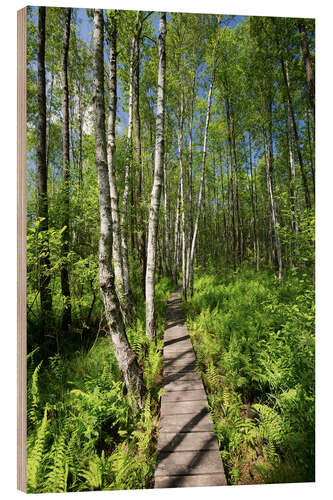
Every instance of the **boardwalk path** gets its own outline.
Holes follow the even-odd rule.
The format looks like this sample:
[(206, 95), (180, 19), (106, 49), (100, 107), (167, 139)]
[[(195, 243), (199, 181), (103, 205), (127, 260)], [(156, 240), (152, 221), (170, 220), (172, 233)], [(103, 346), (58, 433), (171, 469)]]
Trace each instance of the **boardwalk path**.
[(207, 399), (201, 377), (195, 370), (195, 355), (187, 329), (184, 323), (184, 316), (180, 306), (180, 296), (178, 291), (172, 294), (167, 306), (166, 319), (166, 328), (164, 336), (164, 351), (163, 394), (161, 402), (161, 412), (157, 464), (155, 474), (155, 488), (201, 486), (212, 486), (227, 485), (223, 467), (218, 447), (218, 443), (208, 409)]

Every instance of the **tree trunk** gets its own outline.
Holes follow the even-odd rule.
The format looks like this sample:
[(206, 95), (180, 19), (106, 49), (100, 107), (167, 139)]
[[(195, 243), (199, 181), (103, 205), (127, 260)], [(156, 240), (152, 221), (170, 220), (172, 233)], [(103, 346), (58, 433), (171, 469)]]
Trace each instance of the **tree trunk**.
[(156, 334), (155, 317), (155, 287), (154, 278), (156, 258), (156, 252), (158, 225), (158, 220), (161, 192), (163, 168), (164, 142), (164, 96), (166, 60), (165, 55), (166, 23), (166, 14), (161, 12), (159, 30), (159, 58), (158, 79), (157, 102), (156, 125), (155, 165), (154, 174), (154, 178), (151, 196), (151, 202), (149, 218), (147, 256), (146, 283), (146, 333), (150, 338), (154, 338)]
[(250, 183), (250, 188), (251, 206), (253, 221), (253, 238), (254, 260), (254, 267), (257, 272), (259, 269), (258, 257), (257, 240), (258, 242), (257, 233), (257, 220), (254, 202), (253, 176), (252, 158), (252, 154), (251, 139), (249, 139), (250, 169), (250, 174), (251, 178)]
[(180, 175), (178, 179), (177, 197), (176, 214), (174, 230), (174, 255), (173, 278), (176, 284), (177, 283), (179, 278), (179, 239), (180, 209)]
[(304, 63), (306, 72), (306, 80), (308, 89), (309, 101), (312, 109), (314, 124), (315, 122), (315, 82), (313, 69), (312, 65), (310, 52), (307, 39), (307, 35), (305, 25), (303, 20), (299, 20), (298, 25), (299, 31), (301, 35), (301, 42), (303, 58)]
[(281, 63), (284, 80), (287, 94), (288, 103), (288, 107), (291, 117), (293, 128), (294, 136), (301, 172), (304, 191), (306, 207), (311, 210), (311, 204), (310, 197), (305, 169), (303, 161), (298, 133), (295, 116), (293, 104), (291, 97), (290, 89), (289, 76), (288, 69), (283, 58), (281, 58)]
[(281, 246), (278, 228), (279, 224), (278, 223), (276, 206), (273, 187), (273, 180), (272, 176), (273, 166), (273, 158), (272, 141), (271, 132), (270, 130), (268, 140), (266, 132), (264, 134), (265, 151), (266, 169), (266, 175), (267, 187), (269, 198), (271, 218), (271, 232), (273, 239), (274, 244), (273, 246), (275, 257), (277, 261), (278, 269), (278, 279), (282, 282), (282, 265), (281, 250)]
[(143, 219), (142, 194), (142, 184), (143, 170), (141, 154), (141, 127), (139, 107), (140, 89), (139, 85), (140, 63), (140, 39), (142, 28), (142, 22), (140, 12), (138, 12), (137, 16), (134, 51), (134, 91), (135, 95), (134, 104), (134, 124), (135, 138), (136, 160), (136, 192), (137, 214), (137, 242), (140, 266), (142, 290), (145, 297), (146, 255), (146, 248), (145, 227)]
[(46, 90), (45, 67), (45, 29), (46, 7), (39, 7), (38, 28), (39, 33), (37, 54), (38, 60), (38, 118), (37, 141), (37, 157), (38, 179), (38, 216), (40, 220), (38, 229), (43, 235), (43, 244), (40, 250), (39, 264), (40, 268), (40, 281), (39, 285), (40, 291), (40, 298), (43, 327), (47, 327), (47, 320), (52, 308), (52, 296), (49, 288), (50, 280), (50, 275), (49, 273), (50, 267), (48, 233), (48, 198), (47, 181), (48, 175), (46, 151)]
[(202, 162), (200, 183), (199, 196), (198, 195), (197, 210), (195, 224), (191, 244), (191, 248), (189, 266), (189, 285), (188, 294), (191, 298), (193, 294), (193, 286), (194, 274), (193, 269), (195, 248), (196, 240), (198, 232), (201, 208), (203, 191), (205, 175), (205, 167), (207, 150), (208, 130), (210, 118), (210, 114), (212, 98), (212, 94), (214, 85), (215, 78), (216, 62), (216, 47), (215, 49), (213, 60), (213, 66), (210, 85), (207, 100), (207, 107), (203, 146), (202, 155)]
[(182, 286), (184, 298), (186, 302), (187, 291), (186, 280), (186, 238), (185, 215), (184, 188), (184, 177), (182, 156), (183, 142), (184, 105), (184, 97), (182, 93), (179, 113), (178, 128), (178, 144), (179, 166), (180, 192), (180, 202), (181, 224), (182, 258)]
[(129, 108), (128, 129), (126, 149), (125, 181), (122, 204), (121, 217), (120, 215), (121, 233), (121, 252), (122, 258), (123, 278), (125, 301), (126, 309), (130, 318), (133, 318), (135, 314), (135, 305), (130, 285), (128, 251), (127, 241), (128, 235), (126, 219), (129, 195), (129, 186), (130, 168), (132, 164), (132, 141), (133, 119), (133, 84), (134, 62), (135, 37), (134, 35), (131, 45), (130, 60), (129, 83)]
[(112, 263), (112, 223), (109, 178), (108, 174), (105, 121), (104, 84), (104, 26), (103, 11), (99, 9), (94, 11), (93, 37), (94, 41), (94, 70), (93, 87), (94, 120), (96, 151), (96, 162), (98, 182), (100, 220), (99, 265), (99, 274), (101, 294), (104, 304), (106, 317), (114, 348), (115, 355), (120, 369), (124, 377), (126, 387), (134, 409), (142, 409), (144, 405), (144, 396), (145, 390), (143, 382), (142, 372), (137, 362), (136, 356), (129, 345), (120, 309), (120, 305), (115, 290), (114, 277)]
[(117, 28), (115, 16), (111, 14), (110, 19), (109, 39), (110, 47), (110, 53), (109, 102), (108, 129), (107, 157), (111, 204), (113, 239), (113, 245), (112, 249), (115, 277), (115, 282), (117, 294), (120, 302), (125, 321), (129, 323), (129, 313), (125, 299), (124, 282), (121, 247), (121, 239), (119, 214), (118, 195), (116, 183), (115, 172), (116, 143), (115, 130), (116, 119), (117, 99)]
[(231, 126), (232, 144), (234, 163), (233, 161), (234, 169), (234, 177), (235, 197), (236, 219), (236, 230), (237, 252), (237, 257), (238, 265), (240, 265), (242, 258), (243, 250), (242, 231), (240, 219), (239, 199), (238, 176), (238, 169), (236, 147), (235, 133), (233, 108), (231, 111)]
[(228, 184), (229, 219), (229, 226), (231, 234), (232, 258), (233, 267), (235, 268), (236, 250), (236, 241), (237, 237), (235, 223), (235, 195), (234, 190), (233, 159), (232, 148), (231, 125), (230, 109), (229, 100), (226, 96), (226, 114), (227, 118), (228, 138), (228, 151), (229, 161)]
[(186, 276), (186, 280), (187, 290), (189, 287), (189, 281), (190, 259), (190, 244), (192, 240), (193, 230), (193, 206), (192, 183), (192, 177), (193, 155), (192, 139), (193, 131), (194, 102), (195, 95), (196, 81), (196, 72), (193, 78), (192, 88), (191, 109), (190, 121), (189, 126), (189, 153), (188, 176), (188, 186), (189, 202), (188, 225), (188, 236), (189, 242), (187, 250)]
[(167, 195), (168, 191), (167, 178), (167, 166), (164, 158), (164, 166), (163, 170), (164, 178), (164, 215), (164, 237), (165, 253), (165, 257), (166, 271), (168, 276), (171, 276), (170, 253), (170, 247), (169, 226), (168, 213), (167, 208), (168, 210)]
[[(63, 244), (62, 252), (64, 259), (68, 257), (70, 236), (69, 232), (70, 202), (69, 186), (70, 178), (69, 127), (69, 102), (68, 79), (68, 57), (70, 36), (71, 8), (65, 8), (66, 13), (64, 31), (64, 36), (62, 54), (62, 67), (61, 71), (62, 93), (62, 116), (63, 124), (62, 129), (63, 151), (62, 161), (63, 163), (63, 213), (62, 226), (67, 228), (62, 232)], [(69, 326), (71, 323), (71, 302), (69, 281), (68, 264), (64, 263), (61, 270), (61, 283), (64, 306), (62, 321), (62, 329), (64, 333), (68, 332)]]

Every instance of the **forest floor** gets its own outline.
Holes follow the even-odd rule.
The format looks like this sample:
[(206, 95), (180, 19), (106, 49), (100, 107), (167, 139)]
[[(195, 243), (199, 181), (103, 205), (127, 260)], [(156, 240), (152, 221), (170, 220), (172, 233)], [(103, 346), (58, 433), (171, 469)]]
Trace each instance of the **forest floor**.
[(166, 327), (164, 335), (163, 358), (164, 362), (163, 379), (163, 393), (161, 401), (161, 413), (158, 443), (158, 454), (155, 475), (155, 488), (172, 487), (205, 486), (218, 486), (227, 484), (220, 454), (218, 442), (208, 408), (208, 402), (201, 377), (196, 368), (196, 359), (191, 340), (185, 325), (184, 314), (180, 306), (180, 290), (171, 294), (166, 311)]

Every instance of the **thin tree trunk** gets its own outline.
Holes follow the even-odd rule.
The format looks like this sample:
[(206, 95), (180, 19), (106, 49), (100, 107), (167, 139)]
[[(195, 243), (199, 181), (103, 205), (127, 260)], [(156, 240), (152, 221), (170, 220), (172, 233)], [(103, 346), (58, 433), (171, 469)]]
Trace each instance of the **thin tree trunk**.
[(253, 237), (254, 259), (254, 266), (256, 271), (258, 271), (258, 257), (257, 240), (258, 242), (257, 233), (257, 220), (254, 202), (253, 176), (252, 155), (251, 139), (249, 139), (249, 143), (250, 163), (250, 174), (251, 178), (250, 183), (250, 187), (251, 205), (253, 221)]
[(143, 169), (141, 153), (141, 127), (139, 107), (140, 93), (139, 79), (140, 67), (140, 39), (142, 28), (142, 22), (139, 10), (137, 14), (134, 53), (134, 92), (135, 96), (134, 103), (134, 125), (135, 139), (136, 161), (136, 192), (137, 214), (137, 242), (140, 266), (142, 290), (145, 297), (146, 254), (145, 227), (143, 219), (142, 194)]
[(178, 180), (177, 196), (176, 215), (174, 231), (174, 256), (173, 277), (175, 282), (177, 283), (179, 278), (179, 236), (180, 214), (180, 193), (181, 191), (180, 174)]
[(243, 249), (242, 235), (242, 231), (240, 219), (239, 199), (238, 176), (238, 169), (236, 148), (234, 120), (234, 114), (232, 109), (231, 112), (231, 126), (232, 144), (234, 163), (234, 175), (235, 197), (236, 219), (236, 229), (237, 251), (237, 255), (238, 265), (241, 264)]
[(278, 228), (279, 224), (278, 223), (276, 206), (273, 187), (272, 170), (273, 172), (273, 158), (272, 141), (271, 132), (270, 130), (268, 140), (265, 132), (264, 135), (265, 150), (266, 170), (266, 175), (267, 187), (269, 198), (271, 218), (271, 232), (274, 245), (272, 246), (278, 266), (278, 277), (281, 282), (282, 280), (282, 265), (281, 250), (281, 246)]
[(195, 248), (196, 240), (198, 232), (200, 216), (202, 201), (203, 191), (205, 176), (205, 167), (207, 150), (208, 130), (210, 118), (211, 105), (212, 99), (212, 95), (214, 84), (215, 79), (216, 61), (216, 49), (215, 47), (213, 66), (210, 85), (207, 100), (207, 105), (206, 120), (205, 124), (203, 145), (202, 156), (202, 162), (200, 184), (199, 195), (198, 197), (196, 217), (193, 235), (191, 243), (191, 248), (189, 266), (189, 285), (188, 294), (191, 298), (193, 294), (193, 286), (194, 274), (193, 269)]
[(167, 195), (168, 191), (167, 178), (167, 166), (164, 158), (164, 167), (163, 171), (164, 177), (164, 214), (164, 235), (165, 255), (166, 271), (168, 276), (171, 276), (170, 255), (170, 249), (169, 244), (170, 246), (169, 227), (168, 212), (167, 210), (168, 206)]
[(303, 20), (299, 20), (298, 25), (299, 31), (301, 35), (301, 43), (303, 58), (304, 63), (306, 72), (306, 79), (308, 90), (309, 100), (312, 110), (314, 123), (315, 125), (315, 82), (313, 69), (312, 65), (310, 52), (308, 43), (306, 30), (305, 25)]
[(190, 259), (190, 249), (193, 233), (193, 206), (192, 183), (193, 152), (192, 140), (193, 130), (194, 104), (195, 93), (196, 83), (196, 72), (193, 78), (192, 88), (191, 109), (190, 121), (189, 126), (189, 154), (188, 177), (188, 185), (189, 203), (188, 226), (188, 236), (189, 242), (187, 250), (186, 277), (186, 282), (187, 290), (189, 287), (189, 281)]
[(237, 236), (236, 232), (235, 223), (235, 198), (234, 189), (233, 160), (232, 147), (231, 126), (231, 122), (229, 100), (226, 96), (226, 114), (227, 118), (228, 138), (229, 167), (229, 173), (228, 177), (229, 185), (228, 199), (229, 203), (229, 225), (231, 234), (232, 252), (232, 263), (235, 268), (236, 242)]
[(115, 290), (114, 277), (112, 263), (112, 223), (109, 178), (108, 174), (105, 121), (104, 84), (104, 57), (103, 53), (104, 43), (104, 27), (103, 10), (94, 10), (94, 25), (93, 29), (94, 49), (94, 70), (93, 88), (94, 120), (96, 151), (96, 162), (98, 182), (100, 220), (99, 265), (99, 274), (101, 294), (104, 304), (106, 317), (114, 348), (115, 355), (120, 369), (124, 377), (126, 387), (134, 409), (143, 409), (145, 388), (144, 388), (142, 372), (137, 362), (136, 356), (129, 345), (120, 309), (120, 305)]
[(118, 195), (116, 183), (115, 172), (116, 142), (115, 132), (117, 101), (117, 28), (115, 16), (111, 14), (110, 19), (109, 37), (110, 49), (110, 69), (109, 86), (110, 90), (109, 95), (108, 133), (107, 152), (108, 169), (110, 190), (112, 220), (113, 240), (113, 249), (112, 247), (116, 290), (120, 302), (125, 321), (129, 323), (129, 313), (125, 299), (123, 267), (121, 248), (121, 239), (119, 213)]
[[(307, 109), (306, 113), (307, 119), (306, 118), (307, 128), (309, 146), (310, 160), (311, 172), (312, 176), (313, 194), (315, 198), (315, 171), (314, 167), (315, 159), (314, 150), (315, 146), (314, 141), (311, 135), (310, 124), (310, 119), (309, 112)], [(313, 148), (312, 146), (313, 143)]]
[(39, 263), (40, 269), (40, 280), (39, 284), (40, 292), (40, 298), (43, 327), (47, 328), (47, 320), (52, 308), (52, 296), (49, 288), (50, 280), (50, 273), (49, 275), (50, 266), (48, 232), (48, 200), (47, 179), (48, 175), (46, 151), (46, 90), (45, 67), (45, 29), (46, 7), (39, 7), (38, 22), (38, 47), (37, 51), (38, 63), (38, 118), (37, 141), (37, 157), (38, 179), (38, 216), (40, 220), (38, 228), (39, 232), (43, 234), (43, 245), (40, 251)]
[(225, 251), (226, 255), (228, 255), (229, 247), (229, 242), (227, 234), (227, 226), (225, 208), (225, 203), (224, 184), (223, 179), (222, 158), (222, 153), (220, 149), (220, 169), (221, 189), (221, 199), (222, 203), (223, 223), (223, 230), (224, 244), (226, 249)]
[(135, 305), (130, 285), (128, 251), (127, 241), (128, 233), (126, 223), (126, 218), (129, 195), (129, 185), (130, 169), (132, 162), (132, 141), (133, 119), (133, 83), (134, 63), (135, 37), (134, 35), (131, 45), (130, 60), (129, 83), (129, 108), (128, 129), (126, 149), (125, 183), (124, 188), (120, 220), (121, 230), (121, 253), (122, 257), (123, 279), (126, 309), (130, 317), (133, 318), (135, 314)]
[(281, 58), (281, 63), (284, 80), (286, 89), (289, 108), (290, 113), (292, 122), (297, 153), (301, 171), (303, 185), (305, 198), (306, 207), (311, 210), (311, 203), (309, 191), (308, 186), (307, 178), (303, 161), (298, 133), (295, 116), (293, 104), (291, 97), (290, 89), (289, 76), (288, 69), (283, 58)]
[(179, 165), (180, 191), (180, 206), (182, 229), (181, 233), (182, 249), (182, 286), (184, 298), (185, 302), (187, 295), (186, 278), (186, 238), (185, 215), (184, 188), (184, 177), (182, 155), (183, 144), (183, 140), (184, 106), (184, 97), (182, 93), (181, 99), (180, 110), (180, 114), (178, 124), (178, 143)]
[[(68, 79), (68, 57), (70, 36), (71, 8), (67, 8), (64, 29), (64, 37), (62, 53), (62, 67), (61, 71), (62, 93), (62, 116), (63, 124), (62, 129), (63, 151), (62, 161), (63, 163), (63, 214), (62, 225), (67, 228), (62, 232), (63, 246), (63, 256), (66, 260), (69, 250), (69, 241), (70, 237), (69, 230), (70, 203), (69, 192), (70, 173), (69, 138), (69, 102)], [(62, 321), (62, 329), (65, 334), (67, 332), (71, 323), (71, 302), (69, 281), (68, 264), (64, 263), (61, 269), (61, 283), (64, 306)]]
[(158, 219), (160, 203), (163, 169), (164, 143), (164, 103), (165, 71), (166, 63), (165, 50), (166, 28), (166, 13), (161, 13), (159, 29), (159, 58), (158, 79), (157, 102), (156, 125), (155, 165), (154, 174), (154, 178), (151, 196), (151, 202), (149, 218), (147, 254), (146, 285), (146, 333), (150, 338), (154, 338), (156, 334), (155, 315), (155, 283), (154, 278), (156, 258), (156, 253), (158, 226)]

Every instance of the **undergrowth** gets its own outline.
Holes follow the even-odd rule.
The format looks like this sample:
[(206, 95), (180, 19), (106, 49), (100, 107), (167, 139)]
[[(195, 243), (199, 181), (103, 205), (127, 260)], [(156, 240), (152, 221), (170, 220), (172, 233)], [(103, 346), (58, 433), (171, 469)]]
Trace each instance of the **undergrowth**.
[(230, 484), (240, 484), (314, 481), (314, 460), (315, 386), (314, 291), (311, 277), (304, 275), (300, 278), (295, 271), (286, 276), (284, 286), (270, 273), (244, 270), (226, 275), (207, 274), (196, 279), (194, 297), (186, 304), (187, 322), (194, 345), (198, 363), (206, 387), (211, 412), (220, 446), (221, 454)]
[(28, 356), (27, 423), (28, 427), (27, 450), (27, 489), (29, 493), (151, 488), (156, 458), (156, 430), (160, 393), (162, 358), (161, 353), (166, 304), (172, 287), (171, 280), (163, 279), (156, 285), (157, 342), (150, 341), (145, 334), (143, 298), (137, 300), (137, 321), (127, 332), (131, 346), (138, 356), (138, 360), (144, 371), (144, 379), (148, 390), (144, 410), (138, 414), (134, 413), (125, 394), (125, 387), (114, 354), (111, 339), (107, 334), (100, 334), (88, 351), (82, 348), (69, 355), (54, 355), (43, 359), (39, 348), (34, 349)]

